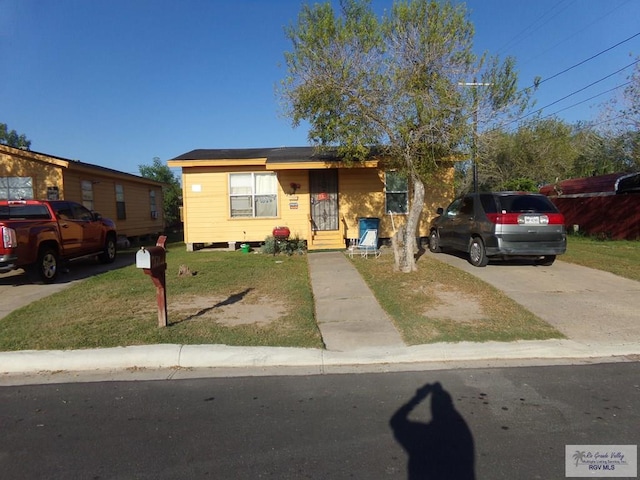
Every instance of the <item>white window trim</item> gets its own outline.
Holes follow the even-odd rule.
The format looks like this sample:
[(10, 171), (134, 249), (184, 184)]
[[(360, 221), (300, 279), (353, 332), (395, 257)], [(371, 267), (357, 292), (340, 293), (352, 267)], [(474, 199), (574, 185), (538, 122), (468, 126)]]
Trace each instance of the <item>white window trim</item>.
[[(384, 190), (385, 196), (385, 214), (402, 215), (408, 215), (409, 207), (409, 182), (408, 178), (406, 179), (407, 185), (407, 190), (389, 190), (387, 187), (386, 176), (390, 173), (398, 173), (396, 170), (384, 171), (385, 179), (385, 186)], [(406, 201), (405, 208), (406, 212), (391, 212), (388, 206), (387, 201), (387, 194), (406, 194)]]
[[(278, 189), (277, 173), (273, 172), (233, 172), (228, 175), (229, 216), (233, 219), (254, 219), (277, 218), (279, 214)], [(274, 195), (276, 197), (275, 204), (275, 214), (272, 216), (256, 216), (256, 196)], [(247, 193), (235, 194), (231, 193), (231, 179), (233, 175), (251, 175), (251, 193)], [(231, 198), (236, 197), (247, 197), (248, 195), (251, 199), (251, 216), (234, 216), (233, 213), (231, 203)], [(264, 194), (266, 193), (256, 194), (256, 175), (272, 175), (275, 179), (274, 185), (276, 185), (275, 191), (271, 193)]]

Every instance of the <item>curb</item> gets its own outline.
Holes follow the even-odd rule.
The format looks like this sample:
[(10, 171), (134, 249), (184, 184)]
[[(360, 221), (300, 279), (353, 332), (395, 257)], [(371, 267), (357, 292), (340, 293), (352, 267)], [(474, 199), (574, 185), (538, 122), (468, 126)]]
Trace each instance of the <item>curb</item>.
[(46, 372), (73, 371), (77, 372), (102, 370), (107, 371), (134, 369), (169, 369), (275, 367), (317, 367), (322, 374), (325, 367), (352, 367), (363, 366), (432, 364), (446, 362), (529, 360), (581, 360), (631, 357), (640, 356), (640, 343), (608, 343), (586, 344), (568, 340), (548, 340), (544, 341), (489, 342), (483, 343), (462, 342), (458, 343), (443, 343), (405, 347), (380, 347), (343, 352), (314, 349), (279, 347), (235, 347), (223, 345), (181, 345), (171, 344), (119, 347), (101, 349), (0, 352), (0, 374), (24, 374)]

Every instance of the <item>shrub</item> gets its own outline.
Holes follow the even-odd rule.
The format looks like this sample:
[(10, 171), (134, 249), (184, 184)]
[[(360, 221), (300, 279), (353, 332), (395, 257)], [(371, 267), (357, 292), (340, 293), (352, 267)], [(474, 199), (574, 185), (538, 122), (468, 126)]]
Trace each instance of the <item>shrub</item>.
[(265, 238), (264, 244), (261, 247), (262, 253), (274, 255), (278, 253), (283, 253), (288, 255), (299, 254), (304, 254), (306, 251), (306, 241), (296, 237), (285, 240), (279, 240), (270, 235)]

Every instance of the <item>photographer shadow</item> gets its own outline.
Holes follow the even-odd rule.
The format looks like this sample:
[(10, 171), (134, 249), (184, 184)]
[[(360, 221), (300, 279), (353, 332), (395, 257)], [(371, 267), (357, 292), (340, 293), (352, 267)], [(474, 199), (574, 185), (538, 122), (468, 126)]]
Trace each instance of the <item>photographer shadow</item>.
[[(417, 390), (414, 397), (396, 411), (390, 420), (390, 425), (393, 430), (395, 438), (408, 454), (408, 479), (413, 480), (421, 479), (454, 480), (475, 480), (474, 453), (474, 443), (472, 434), (464, 419), (454, 407), (450, 394), (438, 383), (431, 384), (427, 384)], [(431, 394), (431, 421), (427, 423), (410, 420), (408, 415)]]

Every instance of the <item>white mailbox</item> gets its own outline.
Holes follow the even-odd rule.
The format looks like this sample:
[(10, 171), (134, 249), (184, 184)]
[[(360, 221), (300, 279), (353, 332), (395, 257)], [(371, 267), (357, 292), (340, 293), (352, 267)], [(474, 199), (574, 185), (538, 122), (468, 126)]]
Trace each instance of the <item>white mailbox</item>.
[(136, 267), (146, 269), (155, 269), (163, 267), (166, 265), (166, 256), (165, 249), (158, 246), (146, 248), (142, 246), (136, 254)]

